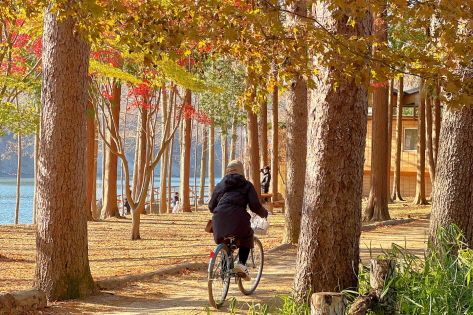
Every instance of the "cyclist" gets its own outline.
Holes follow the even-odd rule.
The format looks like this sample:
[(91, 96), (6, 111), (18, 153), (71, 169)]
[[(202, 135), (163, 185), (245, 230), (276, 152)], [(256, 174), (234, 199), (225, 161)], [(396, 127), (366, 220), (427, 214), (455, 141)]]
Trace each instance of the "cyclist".
[(234, 272), (244, 275), (243, 280), (250, 280), (249, 273), (246, 264), (251, 248), (253, 248), (253, 231), (250, 224), (250, 215), (246, 209), (248, 205), (250, 210), (263, 218), (268, 217), (268, 212), (261, 204), (253, 184), (245, 179), (243, 164), (237, 160), (233, 160), (226, 167), (226, 174), (216, 186), (213, 192), (208, 205), (211, 213), (213, 213), (212, 224), (214, 239), (217, 244), (222, 243), (227, 236), (235, 236), (239, 242), (239, 262), (234, 265)]

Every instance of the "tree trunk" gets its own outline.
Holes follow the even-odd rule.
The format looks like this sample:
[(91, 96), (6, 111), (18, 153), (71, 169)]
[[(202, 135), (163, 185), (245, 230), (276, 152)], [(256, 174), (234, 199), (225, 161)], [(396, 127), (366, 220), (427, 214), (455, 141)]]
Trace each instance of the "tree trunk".
[[(380, 221), (390, 219), (388, 208), (388, 182), (389, 178), (388, 173), (388, 162), (389, 156), (388, 133), (389, 120), (388, 113), (388, 82), (381, 82), (382, 86), (374, 88), (373, 94), (372, 137), (371, 166), (371, 187), (367, 205), (364, 211), (363, 221)], [(377, 41), (382, 44), (387, 42), (386, 4), (380, 10), (376, 15), (373, 22), (373, 31)], [(372, 55), (377, 56), (376, 47)]]
[[(174, 136), (171, 142), (169, 153), (169, 165), (168, 184), (168, 200), (171, 200), (172, 198), (172, 186), (173, 166), (173, 152), (175, 139)], [(168, 204), (168, 213), (171, 213), (172, 209), (171, 209)], [(173, 105), (173, 113), (174, 115), (175, 110)]]
[[(40, 130), (39, 128), (39, 124), (38, 124), (35, 135), (34, 152), (34, 191), (33, 204), (32, 215), (33, 219), (32, 220), (33, 224), (36, 224), (36, 220), (37, 214), (36, 210), (37, 206), (37, 187), (38, 169), (39, 139)], [(41, 114), (41, 112), (38, 113)]]
[[(134, 198), (138, 200), (140, 191), (143, 189), (143, 178), (144, 170), (146, 162), (147, 145), (148, 129), (148, 109), (141, 109), (140, 111), (139, 134), (138, 138), (137, 151), (137, 160), (135, 160), (136, 165), (135, 172), (136, 172), (133, 177), (133, 183), (134, 185), (133, 190)], [(135, 180), (135, 175), (136, 177), (136, 183)]]
[(97, 207), (97, 198), (96, 194), (97, 184), (97, 177), (98, 149), (99, 143), (97, 135), (98, 133), (97, 126), (95, 126), (95, 131), (94, 129), (95, 134), (94, 145), (93, 167), (93, 174), (92, 176), (93, 180), (92, 184), (93, 184), (91, 199), (91, 206), (92, 218), (96, 218), (100, 216), (99, 215)]
[(261, 193), (260, 178), (260, 167), (258, 135), (258, 131), (257, 118), (256, 114), (250, 109), (247, 111), (248, 115), (247, 123), (248, 137), (248, 144), (250, 171), (250, 180), (253, 184), (259, 197)]
[(231, 130), (231, 138), (230, 151), (230, 155), (229, 159), (231, 160), (235, 160), (236, 159), (236, 155), (237, 141), (238, 140), (236, 128), (236, 124), (235, 119), (232, 123)]
[(428, 165), (431, 183), (433, 184), (435, 177), (435, 164), (433, 148), (433, 127), (432, 106), (431, 95), (426, 95), (425, 110), (426, 137), (426, 150), (428, 161)]
[(387, 124), (388, 137), (387, 146), (388, 144), (387, 161), (388, 165), (387, 166), (387, 194), (388, 202), (393, 202), (390, 194), (391, 190), (390, 191), (391, 179), (390, 181), (391, 176), (391, 172), (392, 150), (392, 137), (393, 105), (393, 97), (394, 83), (394, 79), (389, 80), (388, 101), (388, 126)]
[(403, 76), (399, 76), (399, 85), (397, 101), (397, 106), (396, 129), (396, 144), (395, 163), (394, 178), (393, 182), (392, 199), (393, 201), (397, 200), (404, 201), (401, 195), (400, 184), (400, 175), (401, 157), (402, 149), (401, 151), (402, 137), (402, 127), (403, 105), (403, 99), (404, 89)]
[(421, 79), (420, 90), (420, 99), (418, 103), (418, 135), (417, 158), (417, 168), (416, 191), (415, 196), (413, 204), (418, 205), (426, 205), (427, 201), (425, 195), (425, 139), (426, 141), (425, 133), (425, 88), (424, 81), (425, 80)]
[(441, 111), (440, 88), (440, 84), (438, 80), (436, 81), (435, 92), (434, 102), (433, 125), (433, 141), (432, 139), (433, 145), (433, 150), (435, 165), (437, 164), (438, 155), (439, 139), (440, 132), (441, 128)]
[(204, 125), (202, 129), (203, 129), (203, 134), (202, 139), (203, 137), (201, 156), (200, 177), (200, 186), (198, 204), (203, 206), (204, 202), (205, 195), (206, 173), (207, 160), (208, 152), (207, 154), (208, 140), (208, 134), (206, 126)]
[(285, 211), (285, 226), (283, 239), (283, 243), (291, 243), (296, 244), (299, 238), (300, 232), (302, 209), (306, 167), (307, 141), (308, 101), (308, 91), (306, 82), (301, 75), (292, 83), (288, 92), (288, 101), (286, 111), (286, 130), (287, 134), (286, 141), (286, 188)]
[[(169, 156), (169, 147), (167, 147), (161, 161), (160, 176), (160, 204), (159, 213), (166, 213), (168, 210), (167, 194), (167, 190), (166, 179), (168, 174)], [(162, 104), (162, 125), (161, 134), (164, 135), (165, 133), (165, 124), (168, 118), (168, 92), (164, 86), (162, 90), (163, 101)]]
[(93, 221), (93, 214), (92, 209), (94, 209), (96, 203), (94, 190), (95, 188), (96, 176), (95, 145), (96, 141), (95, 128), (96, 130), (94, 107), (92, 103), (89, 100), (87, 103), (87, 112), (86, 123), (87, 139), (85, 163), (86, 163), (86, 205), (87, 217), (88, 221)]
[[(305, 180), (305, 186), (300, 188), (305, 191), (302, 210), (301, 231), (298, 247), (294, 288), (296, 298), (305, 301), (309, 292), (338, 292), (346, 288), (355, 288), (358, 283), (359, 248), (361, 207), (364, 158), (367, 122), (367, 88), (352, 77), (338, 76), (339, 72), (336, 68), (316, 65), (320, 72), (317, 76), (317, 86), (311, 94), (311, 108), (309, 117), (307, 162)], [(319, 20), (332, 31), (349, 35), (367, 35), (372, 26), (368, 14), (361, 22), (357, 22), (354, 27), (347, 24), (348, 17), (339, 12), (335, 13), (331, 11), (326, 3), (319, 2), (316, 8), (317, 16), (323, 17)]]
[(101, 212), (101, 217), (104, 219), (111, 217), (120, 217), (117, 201), (117, 173), (118, 159), (117, 155), (112, 152), (117, 152), (117, 145), (114, 139), (119, 139), (120, 106), (121, 98), (121, 84), (117, 83), (114, 83), (112, 89), (112, 99), (110, 103), (111, 109), (111, 116), (104, 118), (108, 120), (108, 126), (106, 133), (107, 142), (110, 143), (110, 147), (105, 146), (106, 164), (105, 162), (104, 195), (103, 206)]
[(208, 168), (209, 166), (209, 195), (210, 197), (213, 192), (215, 187), (215, 127), (212, 125), (210, 125), (209, 130), (209, 163)]
[(22, 163), (21, 165), (22, 149), (22, 138), (21, 133), (18, 133), (17, 138), (17, 170), (16, 191), (16, 197), (15, 218), (15, 224), (19, 224), (19, 218), (20, 198), (21, 176), (21, 169)]
[[(272, 147), (271, 170), (271, 191), (273, 196), (272, 201), (274, 202), (278, 200), (278, 190), (279, 168), (279, 133), (278, 108), (279, 104), (278, 93), (278, 87), (277, 85), (273, 87), (272, 100)], [(277, 71), (275, 74), (277, 80)]]
[[(183, 212), (191, 212), (190, 201), (189, 181), (190, 175), (190, 159), (192, 136), (192, 124), (191, 117), (186, 117), (183, 121), (183, 130), (181, 146), (180, 171), (180, 191), (179, 195), (180, 201), (180, 210)], [(185, 100), (185, 104), (191, 105), (192, 100), (192, 96), (190, 90), (186, 90)]]
[(89, 47), (82, 39), (80, 33), (74, 30), (73, 19), (56, 20), (56, 14), (47, 10), (44, 20), (43, 49), (43, 73), (41, 126), (38, 179), (38, 207), (36, 247), (36, 263), (35, 286), (45, 292), (50, 301), (70, 299), (89, 295), (96, 290), (89, 268), (87, 235), (86, 189), (86, 168), (84, 154), (86, 147), (86, 112)]
[(225, 174), (226, 167), (228, 163), (228, 152), (227, 147), (228, 149), (227, 140), (227, 135), (221, 129), (221, 176), (222, 178), (226, 175)]
[(269, 164), (268, 149), (268, 137), (267, 132), (268, 128), (267, 115), (267, 101), (266, 99), (262, 102), (261, 106), (260, 115), (258, 122), (259, 143), (260, 147), (260, 156), (261, 160), (260, 165), (263, 166), (268, 166)]
[(430, 230), (430, 239), (435, 240), (437, 230), (441, 227), (446, 227), (451, 224), (456, 224), (463, 232), (470, 249), (473, 245), (473, 201), (473, 107), (469, 104), (460, 108), (448, 108), (444, 110), (440, 135), (438, 157), (432, 200), (432, 210)]

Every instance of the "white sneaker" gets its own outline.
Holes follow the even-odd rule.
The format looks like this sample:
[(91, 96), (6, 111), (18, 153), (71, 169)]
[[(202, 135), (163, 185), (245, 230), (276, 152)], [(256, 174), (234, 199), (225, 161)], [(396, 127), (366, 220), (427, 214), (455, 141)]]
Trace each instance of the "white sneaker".
[(242, 279), (246, 281), (250, 281), (251, 279), (249, 272), (247, 267), (239, 262), (235, 264), (234, 267), (233, 271), (239, 275)]

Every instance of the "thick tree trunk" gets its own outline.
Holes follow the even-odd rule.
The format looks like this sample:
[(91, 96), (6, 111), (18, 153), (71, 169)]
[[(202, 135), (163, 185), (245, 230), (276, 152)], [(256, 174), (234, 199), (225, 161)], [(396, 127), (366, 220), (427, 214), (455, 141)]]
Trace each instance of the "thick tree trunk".
[(473, 247), (473, 172), (473, 106), (469, 104), (460, 108), (449, 108), (444, 110), (442, 121), (442, 128), (440, 133), (438, 157), (432, 200), (432, 210), (430, 232), (431, 239), (435, 241), (436, 231), (441, 227), (446, 227), (451, 224), (455, 224), (460, 227), (464, 234), (469, 247)]
[(435, 164), (433, 148), (433, 127), (432, 106), (431, 95), (427, 94), (426, 96), (425, 109), (425, 113), (426, 135), (426, 150), (428, 161), (428, 165), (431, 183), (433, 184), (435, 177)]
[(56, 14), (47, 11), (44, 20), (43, 49), (43, 77), (41, 126), (38, 179), (38, 207), (36, 247), (36, 265), (35, 284), (37, 288), (45, 292), (50, 301), (61, 300), (86, 296), (95, 291), (95, 287), (90, 271), (88, 257), (86, 200), (86, 166), (84, 156), (86, 148), (86, 109), (89, 47), (82, 39), (80, 34), (74, 30), (73, 19), (56, 20)]
[(387, 194), (388, 202), (393, 202), (390, 194), (391, 190), (391, 172), (392, 150), (392, 135), (393, 123), (392, 125), (393, 119), (393, 97), (394, 83), (394, 79), (389, 80), (388, 101), (388, 126), (387, 124), (388, 137), (387, 146), (388, 144), (387, 161)]
[[(190, 170), (190, 159), (192, 136), (192, 121), (190, 117), (183, 119), (183, 131), (181, 143), (180, 173), (180, 191), (179, 195), (180, 201), (180, 210), (183, 212), (191, 212), (190, 201), (190, 190), (189, 186)], [(191, 91), (187, 89), (185, 97), (185, 104), (191, 104), (192, 98)]]
[(402, 137), (402, 126), (403, 104), (403, 99), (404, 89), (403, 76), (399, 76), (399, 85), (397, 101), (397, 106), (396, 129), (396, 143), (395, 164), (393, 184), (392, 197), (393, 201), (397, 200), (402, 201), (404, 200), (401, 195), (400, 184), (400, 175), (401, 157), (402, 149), (401, 151)]
[[(339, 77), (337, 69), (325, 67), (318, 65), (317, 87), (311, 94), (307, 149), (308, 147), (305, 186), (302, 188), (305, 192), (302, 212), (301, 231), (298, 248), (294, 289), (296, 298), (305, 300), (310, 292), (338, 292), (346, 288), (355, 288), (358, 282), (359, 248), (361, 208), (364, 156), (367, 122), (367, 88), (351, 77)], [(368, 35), (371, 28), (370, 19), (368, 15), (361, 22), (357, 22), (354, 27), (347, 25), (348, 17), (338, 12), (336, 16), (325, 3), (319, 2), (316, 8), (317, 16), (321, 16), (321, 22), (333, 32), (349, 35)]]
[(18, 133), (17, 138), (17, 170), (16, 191), (16, 197), (15, 218), (15, 224), (19, 224), (19, 219), (20, 199), (21, 176), (21, 171), (22, 163), (21, 165), (22, 149), (22, 138), (21, 133)]
[[(167, 180), (169, 160), (169, 147), (167, 147), (161, 161), (160, 176), (160, 198), (159, 213), (165, 213), (168, 211), (167, 186)], [(165, 125), (168, 118), (168, 100), (169, 102), (168, 95), (169, 91), (166, 90), (165, 85), (162, 90), (163, 101), (162, 104), (162, 125), (161, 134), (164, 135), (165, 133)]]
[(232, 123), (231, 129), (231, 133), (230, 153), (229, 160), (234, 160), (236, 159), (236, 155), (237, 141), (238, 140), (236, 128), (236, 123), (234, 120)]
[(267, 101), (266, 99), (261, 103), (260, 116), (258, 122), (259, 146), (260, 144), (260, 156), (261, 160), (260, 165), (263, 166), (269, 166), (268, 143), (268, 136), (267, 132), (268, 128), (267, 109)]
[(214, 190), (215, 186), (215, 127), (212, 125), (210, 125), (209, 130), (209, 145), (208, 149), (209, 155), (209, 165), (208, 163), (209, 171), (209, 196), (211, 195)]
[(201, 158), (200, 173), (200, 186), (198, 203), (199, 205), (203, 205), (204, 204), (205, 192), (206, 178), (207, 160), (208, 152), (207, 154), (208, 140), (208, 134), (206, 126), (204, 125), (202, 129), (203, 129)]
[(227, 135), (221, 130), (221, 175), (222, 179), (225, 175), (225, 173), (226, 167), (228, 163), (228, 146)]
[(260, 174), (260, 165), (259, 152), (258, 133), (257, 116), (251, 109), (247, 111), (248, 115), (247, 123), (248, 137), (248, 150), (250, 169), (250, 180), (253, 184), (259, 197), (261, 193)]
[[(272, 96), (272, 146), (271, 169), (271, 190), (273, 197), (272, 201), (274, 202), (278, 200), (279, 164), (279, 132), (278, 109), (279, 103), (278, 92), (278, 86), (274, 86)], [(277, 80), (277, 71), (275, 74)]]
[[(388, 179), (388, 158), (390, 160), (388, 140), (388, 125), (390, 127), (388, 113), (388, 82), (381, 82), (382, 86), (375, 88), (373, 92), (372, 138), (371, 165), (371, 187), (367, 205), (364, 211), (363, 221), (380, 221), (390, 219), (388, 208)], [(382, 44), (387, 42), (386, 6), (384, 5), (376, 15), (373, 24), (373, 30), (378, 42)], [(373, 54), (376, 58), (377, 53), (375, 47)]]
[(96, 174), (95, 147), (96, 141), (95, 128), (96, 130), (94, 107), (92, 103), (89, 100), (87, 103), (87, 118), (86, 126), (87, 136), (86, 155), (85, 159), (86, 163), (86, 205), (87, 217), (88, 221), (92, 221), (94, 219), (92, 209), (96, 208), (95, 191), (94, 193), (96, 178)]
[(304, 193), (304, 189), (306, 166), (307, 142), (308, 100), (308, 94), (307, 83), (302, 77), (298, 77), (292, 84), (288, 92), (288, 101), (286, 111), (286, 130), (287, 134), (286, 143), (286, 183), (285, 216), (285, 226), (283, 239), (283, 243), (291, 243), (296, 244), (299, 238), (301, 222), (302, 208)]
[(114, 139), (119, 139), (119, 133), (120, 110), (121, 94), (121, 84), (118, 83), (114, 83), (112, 89), (112, 99), (110, 103), (111, 108), (110, 112), (111, 114), (108, 118), (108, 127), (106, 131), (107, 142), (111, 145), (105, 147), (105, 153), (106, 155), (105, 162), (104, 195), (103, 206), (101, 212), (101, 217), (104, 219), (111, 217), (119, 217), (120, 215), (117, 202), (117, 176), (118, 156), (112, 152), (117, 152), (117, 145)]
[(428, 203), (425, 196), (425, 139), (426, 141), (425, 133), (425, 88), (424, 81), (425, 80), (421, 79), (420, 90), (420, 98), (418, 102), (418, 135), (417, 158), (417, 168), (416, 191), (415, 196), (413, 204), (418, 205), (424, 205)]

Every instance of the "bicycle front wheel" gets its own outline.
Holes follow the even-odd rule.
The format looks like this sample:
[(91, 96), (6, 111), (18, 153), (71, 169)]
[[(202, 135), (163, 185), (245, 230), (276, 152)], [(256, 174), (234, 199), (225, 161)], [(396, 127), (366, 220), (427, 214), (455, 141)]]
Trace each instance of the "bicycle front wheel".
[(230, 264), (230, 259), (228, 253), (228, 248), (225, 244), (220, 244), (215, 250), (209, 263), (208, 272), (208, 285), (209, 301), (212, 306), (218, 309), (224, 302), (226, 298), (229, 289), (231, 273)]
[(250, 281), (246, 281), (241, 278), (238, 278), (238, 286), (241, 292), (246, 295), (251, 295), (256, 289), (261, 279), (263, 269), (264, 261), (264, 256), (263, 247), (260, 241), (257, 237), (254, 237), (254, 248), (250, 252), (246, 265), (248, 269), (251, 279)]

